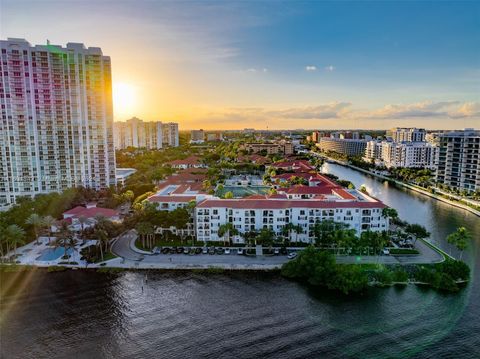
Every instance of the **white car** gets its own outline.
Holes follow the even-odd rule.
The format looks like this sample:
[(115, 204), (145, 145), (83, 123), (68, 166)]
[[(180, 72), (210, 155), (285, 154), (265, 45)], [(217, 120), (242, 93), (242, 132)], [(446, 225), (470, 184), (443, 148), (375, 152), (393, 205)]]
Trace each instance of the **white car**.
[(229, 255), (231, 252), (229, 248), (225, 248), (224, 254), (227, 255)]
[(202, 250), (203, 255), (204, 254), (207, 254), (208, 252), (207, 246), (206, 248), (205, 246)]
[(388, 248), (384, 248), (382, 252), (384, 255), (390, 255), (390, 250)]
[(289, 254), (288, 254), (287, 258), (289, 259), (293, 259), (297, 257), (297, 253), (293, 252)]
[(243, 249), (241, 248), (240, 247), (237, 251), (238, 256), (239, 255), (243, 255), (244, 253)]

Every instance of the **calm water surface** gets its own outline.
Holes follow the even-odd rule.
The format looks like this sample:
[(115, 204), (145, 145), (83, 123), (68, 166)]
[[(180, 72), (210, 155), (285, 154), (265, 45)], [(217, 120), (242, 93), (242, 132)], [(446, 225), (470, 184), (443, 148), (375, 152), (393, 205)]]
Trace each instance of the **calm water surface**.
[[(459, 294), (449, 295), (411, 286), (406, 288), (374, 289), (362, 296), (345, 298), (328, 292), (314, 290), (271, 274), (202, 275), (193, 273), (171, 273), (149, 272), (145, 283), (145, 272), (128, 272), (113, 274), (77, 271), (58, 273), (33, 272), (29, 273), (5, 273), (1, 275), (0, 332), (0, 356), (4, 358), (296, 358), (480, 358), (480, 284), (476, 276), (480, 268), (479, 239), (475, 238), (465, 256), (473, 271), (473, 282)], [(402, 218), (425, 225), (439, 244), (443, 245), (445, 236), (463, 224), (479, 237), (480, 218), (441, 203), (382, 183), (341, 166), (326, 164), (324, 170), (350, 180), (358, 186), (365, 184), (370, 192), (398, 210)]]

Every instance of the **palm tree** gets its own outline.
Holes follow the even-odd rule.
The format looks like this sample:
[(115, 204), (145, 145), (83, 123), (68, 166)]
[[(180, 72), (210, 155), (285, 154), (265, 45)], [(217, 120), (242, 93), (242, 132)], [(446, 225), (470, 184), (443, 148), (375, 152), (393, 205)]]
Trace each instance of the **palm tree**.
[(289, 240), (292, 241), (292, 235), (294, 231), (295, 233), (295, 242), (299, 241), (298, 240), (298, 234), (302, 234), (303, 233), (303, 229), (302, 226), (293, 224), (294, 223), (290, 222), (284, 226), (282, 230), (283, 234), (288, 236)]
[(234, 227), (232, 223), (226, 223), (219, 226), (218, 233), (219, 237), (225, 238), (224, 239), (224, 244), (225, 244), (227, 240), (230, 244), (230, 236), (234, 236), (239, 234), (239, 231)]
[(82, 242), (85, 243), (85, 222), (86, 224), (88, 220), (87, 217), (83, 216), (79, 216), (78, 219), (79, 222), (81, 226), (81, 234)]
[[(25, 231), (19, 226), (15, 224), (11, 224), (13, 225), (9, 225), (6, 229), (6, 233), (7, 243), (9, 243), (12, 247), (13, 245), (14, 253), (16, 255), (17, 246), (21, 244), (24, 244), (25, 235)], [(7, 248), (7, 252), (8, 254), (8, 250), (11, 248)]]
[(39, 229), (42, 225), (43, 220), (42, 219), (38, 214), (34, 213), (27, 218), (27, 219), (25, 223), (31, 225), (33, 228), (35, 236), (36, 243), (37, 245), (39, 244), (38, 239), (38, 231)]
[(131, 204), (135, 196), (133, 191), (131, 190), (126, 190), (122, 195), (122, 199), (130, 204)]
[(447, 242), (453, 245), (455, 245), (456, 248), (461, 251), (460, 256), (460, 260), (462, 259), (463, 253), (463, 252), (466, 248), (469, 240), (470, 240), (471, 236), (470, 232), (464, 227), (459, 227), (456, 231), (447, 236)]
[(51, 227), (55, 224), (55, 220), (52, 216), (48, 215), (44, 217), (43, 218), (42, 223), (43, 221), (43, 226), (47, 229), (48, 233), (48, 242), (50, 245), (50, 241), (52, 236), (52, 232)]
[(103, 262), (104, 256), (104, 250), (105, 252), (108, 250), (108, 246), (109, 240), (108, 235), (106, 231), (102, 229), (96, 229), (95, 233), (97, 240), (97, 245), (99, 246), (102, 260)]
[(6, 228), (4, 225), (0, 224), (0, 261), (3, 261), (4, 253), (4, 246), (8, 245), (7, 244), (8, 236), (7, 238)]
[(146, 245), (146, 239), (150, 232), (150, 228), (153, 226), (147, 222), (141, 222), (137, 224), (135, 228), (139, 235), (142, 241), (142, 245), (145, 249)]
[(55, 248), (62, 247), (64, 248), (64, 258), (67, 258), (67, 250), (72, 247), (72, 242), (74, 241), (73, 236), (73, 234), (69, 227), (67, 222), (63, 221), (57, 234), (57, 239), (55, 243)]

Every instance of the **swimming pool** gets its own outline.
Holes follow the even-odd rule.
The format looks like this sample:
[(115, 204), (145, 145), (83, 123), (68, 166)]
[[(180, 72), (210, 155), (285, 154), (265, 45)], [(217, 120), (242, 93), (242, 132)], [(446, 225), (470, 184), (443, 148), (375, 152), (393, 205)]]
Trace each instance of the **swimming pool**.
[(224, 186), (223, 190), (218, 192), (217, 195), (222, 196), (226, 193), (230, 191), (234, 194), (234, 197), (244, 197), (257, 194), (265, 194), (269, 191), (270, 187), (266, 186)]
[[(63, 256), (65, 252), (64, 248), (60, 247), (56, 247), (58, 248), (48, 248), (42, 251), (42, 253), (38, 258), (37, 256), (36, 260), (41, 261), (51, 261), (56, 260)], [(71, 255), (73, 251), (70, 247), (66, 252), (68, 254), (66, 255)]]

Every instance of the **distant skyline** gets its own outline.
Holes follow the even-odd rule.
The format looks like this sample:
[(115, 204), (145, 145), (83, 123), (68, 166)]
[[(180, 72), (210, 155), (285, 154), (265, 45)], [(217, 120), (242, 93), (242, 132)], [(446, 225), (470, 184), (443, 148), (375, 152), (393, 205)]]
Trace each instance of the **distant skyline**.
[(0, 0), (0, 38), (23, 37), (33, 45), (50, 43), (64, 46), (68, 42), (82, 42), (88, 47), (99, 47), (112, 58), (115, 121), (123, 121), (134, 116), (144, 119), (179, 122), (181, 129), (241, 129), (249, 126), (258, 129), (319, 128), (326, 129), (359, 128), (422, 127), (433, 129), (480, 127), (480, 1), (439, 2), (415, 1), (351, 2), (285, 2), (273, 1), (237, 2), (99, 1), (46, 1)]

